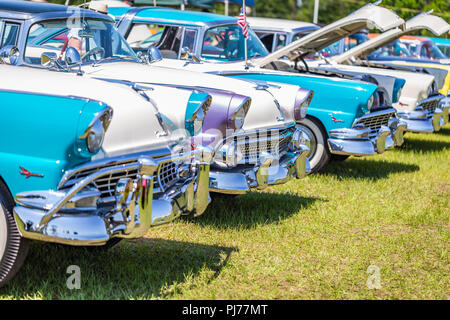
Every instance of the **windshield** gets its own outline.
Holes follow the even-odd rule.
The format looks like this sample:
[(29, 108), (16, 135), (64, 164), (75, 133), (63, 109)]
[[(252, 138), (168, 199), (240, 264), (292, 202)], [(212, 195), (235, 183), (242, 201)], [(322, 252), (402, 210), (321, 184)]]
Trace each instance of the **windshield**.
[(79, 25), (69, 24), (68, 19), (45, 21), (34, 24), (31, 28), (28, 36), (25, 50), (24, 59), (25, 63), (32, 64), (40, 64), (40, 58), (43, 52), (52, 52), (57, 54), (58, 58), (63, 59), (67, 48), (72, 47), (76, 49), (80, 54), (84, 64), (93, 63), (103, 59), (124, 59), (138, 61), (136, 55), (113, 25), (104, 21), (92, 19), (86, 19)]
[(413, 55), (405, 44), (398, 40), (396, 40), (378, 49), (369, 55), (372, 58), (389, 56), (392, 57), (413, 57)]
[[(202, 52), (202, 58), (211, 60), (232, 61), (245, 60), (245, 38), (239, 25), (229, 25), (227, 26), (223, 26), (210, 28), (206, 33), (203, 43)], [(247, 40), (247, 54), (249, 59), (255, 57), (268, 55), (268, 51), (250, 27), (248, 31), (249, 37)]]
[(440, 49), (436, 46), (434, 42), (428, 41), (424, 42), (405, 42), (405, 45), (407, 45), (411, 52), (415, 54), (416, 57), (427, 59), (446, 59), (447, 57), (446, 55), (442, 53)]

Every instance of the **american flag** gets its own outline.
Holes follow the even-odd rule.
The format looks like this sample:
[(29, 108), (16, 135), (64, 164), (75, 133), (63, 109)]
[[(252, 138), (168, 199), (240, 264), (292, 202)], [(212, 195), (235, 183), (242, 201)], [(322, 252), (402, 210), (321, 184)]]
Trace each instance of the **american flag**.
[(245, 38), (248, 38), (248, 25), (246, 19), (246, 17), (245, 8), (243, 8), (242, 7), (241, 12), (238, 18), (238, 25), (242, 28)]

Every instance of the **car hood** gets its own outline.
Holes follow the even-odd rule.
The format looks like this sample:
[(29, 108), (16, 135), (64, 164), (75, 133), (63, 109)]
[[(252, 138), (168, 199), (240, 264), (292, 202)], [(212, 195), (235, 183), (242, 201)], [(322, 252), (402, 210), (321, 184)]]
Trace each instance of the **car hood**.
[[(89, 77), (117, 79), (142, 83), (160, 84), (164, 85), (195, 86), (201, 90), (201, 87), (233, 91), (241, 95), (247, 96), (252, 99), (252, 103), (244, 123), (244, 130), (256, 129), (268, 126), (280, 126), (292, 121), (294, 118), (281, 114), (279, 108), (275, 102), (271, 93), (265, 90), (258, 90), (256, 84), (250, 82), (197, 72), (188, 71), (176, 68), (165, 67), (161, 67), (154, 65), (144, 65), (131, 62), (113, 62), (111, 63), (105, 63), (94, 67), (90, 66), (83, 67), (83, 69)], [(172, 98), (167, 97), (166, 102), (169, 107), (173, 105)], [(292, 95), (292, 102), (293, 104), (295, 95)], [(279, 121), (282, 117), (286, 121)], [(158, 101), (160, 105), (164, 101)], [(180, 60), (179, 63), (186, 63)], [(294, 86), (296, 90), (299, 88)]]
[[(113, 109), (113, 117), (105, 136), (101, 154), (97, 157), (107, 157), (167, 147), (173, 139), (182, 137), (160, 136), (164, 131), (155, 115), (154, 108), (144, 99), (133, 90), (122, 85), (77, 76), (72, 73), (62, 73), (28, 67), (8, 66), (0, 66), (0, 74), (9, 76), (0, 77), (0, 88), (3, 89), (50, 95), (56, 95), (89, 99), (103, 102)], [(15, 77), (18, 81), (11, 81), (11, 77)], [(21, 84), (20, 88), (16, 87), (18, 82)], [(56, 108), (65, 106), (54, 106)]]
[(352, 57), (356, 58), (362, 56), (366, 56), (387, 44), (397, 39), (401, 36), (415, 31), (425, 29), (439, 36), (450, 30), (450, 26), (446, 21), (439, 17), (432, 15), (428, 12), (422, 13), (412, 18), (406, 22), (404, 29), (396, 28), (385, 32), (380, 35), (349, 50), (340, 55), (331, 58), (331, 60), (337, 63), (343, 63), (347, 61)]
[(306, 57), (312, 55), (331, 44), (339, 40), (357, 32), (364, 28), (371, 28), (375, 27), (380, 30), (385, 31), (395, 27), (404, 26), (404, 21), (391, 10), (372, 4), (368, 4), (349, 15), (330, 24), (318, 30), (313, 32), (302, 38), (277, 51), (262, 58), (254, 59), (254, 64), (258, 66), (262, 67), (281, 58), (286, 56), (292, 61), (299, 57)]
[(364, 67), (348, 65), (339, 65), (334, 64), (324, 65), (317, 64), (318, 68), (330, 69), (330, 70), (334, 69), (351, 72), (358, 72), (368, 74), (394, 77), (406, 80), (401, 92), (401, 95), (398, 103), (392, 105), (400, 110), (414, 110), (421, 94), (426, 93), (434, 80), (434, 76), (422, 73), (418, 73), (406, 71), (388, 69)]

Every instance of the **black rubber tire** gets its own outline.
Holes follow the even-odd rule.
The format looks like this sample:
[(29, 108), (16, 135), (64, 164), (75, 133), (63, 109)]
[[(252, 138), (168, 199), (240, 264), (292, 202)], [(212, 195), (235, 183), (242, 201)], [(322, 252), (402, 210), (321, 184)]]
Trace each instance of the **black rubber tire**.
[[(4, 236), (0, 241), (0, 288), (10, 281), (18, 271), (26, 259), (29, 247), (29, 240), (25, 239), (21, 237), (15, 222), (13, 215), (14, 202), (9, 191), (0, 179), (0, 237)], [(6, 229), (6, 235), (4, 233)]]
[(306, 128), (309, 133), (308, 135), (312, 135), (315, 140), (316, 148), (313, 144), (313, 141), (311, 141), (311, 150), (308, 156), (310, 163), (311, 169), (311, 173), (315, 173), (321, 170), (327, 165), (331, 158), (331, 154), (329, 150), (327, 141), (328, 137), (324, 128), (320, 121), (314, 118), (307, 117), (297, 124), (298, 126)]
[(331, 161), (337, 162), (344, 161), (350, 157), (349, 155), (341, 155), (331, 154)]

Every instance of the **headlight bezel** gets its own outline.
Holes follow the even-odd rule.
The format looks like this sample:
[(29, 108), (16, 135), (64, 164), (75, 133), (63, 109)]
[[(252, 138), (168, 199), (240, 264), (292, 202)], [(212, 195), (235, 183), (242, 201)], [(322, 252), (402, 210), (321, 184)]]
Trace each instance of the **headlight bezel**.
[(185, 122), (186, 129), (191, 136), (195, 136), (201, 133), (206, 115), (211, 105), (212, 101), (212, 97), (208, 94), (203, 100), (199, 102), (195, 110), (189, 118)]
[(302, 88), (301, 88), (297, 91), (294, 104), (294, 117), (295, 121), (300, 121), (306, 118), (308, 108), (314, 96), (314, 92), (310, 90)]
[(105, 136), (108, 129), (112, 120), (113, 114), (113, 110), (111, 107), (107, 106), (97, 113), (88, 126), (82, 135), (77, 138), (82, 141), (83, 141), (82, 148), (79, 147), (78, 150), (81, 155), (94, 155), (99, 152), (104, 142)]
[(239, 106), (229, 118), (228, 124), (229, 123), (230, 128), (237, 131), (242, 129), (245, 122), (245, 119), (251, 106), (252, 101), (250, 97), (246, 97), (241, 103)]

